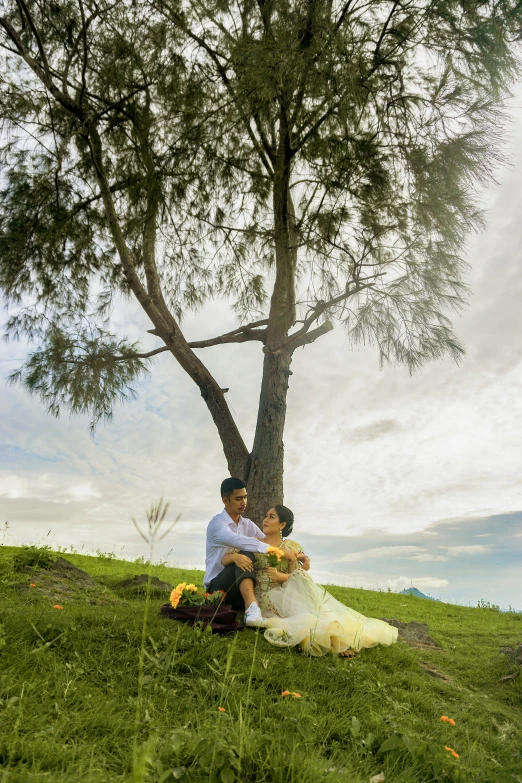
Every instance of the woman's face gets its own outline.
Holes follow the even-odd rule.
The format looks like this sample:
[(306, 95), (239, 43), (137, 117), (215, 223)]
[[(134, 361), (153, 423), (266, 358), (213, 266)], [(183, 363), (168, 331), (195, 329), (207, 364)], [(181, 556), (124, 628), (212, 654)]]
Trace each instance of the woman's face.
[(271, 508), (267, 513), (263, 522), (263, 532), (268, 535), (275, 533), (279, 533), (284, 528), (284, 524), (280, 523), (279, 517), (275, 509), (276, 508)]

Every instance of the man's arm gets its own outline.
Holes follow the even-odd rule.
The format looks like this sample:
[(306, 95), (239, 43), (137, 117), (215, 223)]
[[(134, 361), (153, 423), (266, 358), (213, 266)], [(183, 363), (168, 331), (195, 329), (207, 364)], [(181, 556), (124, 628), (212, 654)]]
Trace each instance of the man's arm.
[(264, 540), (266, 537), (264, 533), (253, 521), (248, 519), (243, 520), (248, 523), (247, 530), (248, 528), (248, 535), (253, 537), (259, 540)]
[(212, 520), (209, 524), (207, 534), (207, 539), (211, 545), (241, 549), (248, 551), (266, 553), (269, 546), (256, 538), (246, 536), (236, 533), (227, 526), (218, 520)]

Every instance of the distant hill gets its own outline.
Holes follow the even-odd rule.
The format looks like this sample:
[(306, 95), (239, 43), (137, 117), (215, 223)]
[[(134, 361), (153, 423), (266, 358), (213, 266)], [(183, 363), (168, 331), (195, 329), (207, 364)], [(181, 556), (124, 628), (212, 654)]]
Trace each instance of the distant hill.
[(414, 587), (412, 587), (404, 590), (399, 593), (401, 595), (412, 595), (421, 598), (440, 602), (440, 599), (436, 599), (430, 596), (423, 594), (421, 591)]

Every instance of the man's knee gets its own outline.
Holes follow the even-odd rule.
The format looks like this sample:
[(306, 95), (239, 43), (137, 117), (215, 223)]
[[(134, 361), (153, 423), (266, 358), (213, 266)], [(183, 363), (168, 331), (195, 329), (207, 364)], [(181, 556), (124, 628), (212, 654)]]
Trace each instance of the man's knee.
[(254, 565), (255, 561), (255, 557), (253, 552), (248, 551), (240, 550), (239, 554), (249, 558), (253, 565)]

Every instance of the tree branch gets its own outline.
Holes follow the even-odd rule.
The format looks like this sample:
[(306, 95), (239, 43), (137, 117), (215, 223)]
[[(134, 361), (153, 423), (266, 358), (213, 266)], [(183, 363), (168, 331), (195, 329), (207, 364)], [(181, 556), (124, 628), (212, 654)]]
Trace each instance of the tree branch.
[[(145, 353), (136, 353), (119, 356), (111, 354), (98, 354), (95, 359), (106, 358), (112, 361), (128, 361), (138, 359), (144, 359), (149, 358), (160, 353), (170, 351), (170, 349), (166, 346), (164, 346)], [(91, 358), (87, 356), (82, 356), (77, 359), (64, 359), (59, 363), (67, 364), (84, 365), (89, 363), (87, 359)]]
[[(353, 288), (347, 287), (345, 292), (327, 301), (320, 301), (316, 306), (312, 308), (311, 314), (304, 320), (303, 325), (297, 332), (290, 334), (282, 347), (295, 349), (295, 348), (313, 341), (323, 334), (331, 330), (333, 327), (329, 321), (327, 321), (319, 327), (311, 332), (309, 330), (312, 324), (324, 313), (330, 309), (363, 290), (374, 287), (375, 282), (363, 284), (357, 282)], [(371, 277), (380, 277), (385, 273), (380, 273)], [(324, 324), (330, 324), (327, 329)], [(313, 335), (312, 340), (307, 338)]]
[[(264, 343), (266, 336), (266, 329), (259, 328), (268, 324), (268, 319), (264, 319), (241, 327), (237, 329), (219, 336), (200, 341), (189, 342), (188, 345), (191, 349), (211, 347), (216, 345), (232, 343), (239, 343), (251, 341), (260, 341)], [(159, 337), (157, 329), (151, 329), (147, 332)]]
[(254, 133), (247, 116), (245, 116), (239, 101), (226, 74), (226, 69), (219, 60), (219, 54), (206, 43), (206, 41), (190, 29), (185, 23), (182, 17), (177, 14), (174, 10), (170, 9), (172, 14), (183, 31), (194, 41), (207, 52), (214, 63), (222, 81), (231, 96), (244, 124), (246, 130), (254, 146), (257, 151), (264, 166), (270, 176), (273, 177), (273, 171), (269, 154), (264, 148), (264, 140), (259, 141)]
[(323, 335), (333, 330), (334, 327), (330, 320), (326, 320), (325, 322), (315, 329), (302, 336), (298, 339), (292, 342), (292, 351), (296, 350), (297, 348), (313, 342)]

